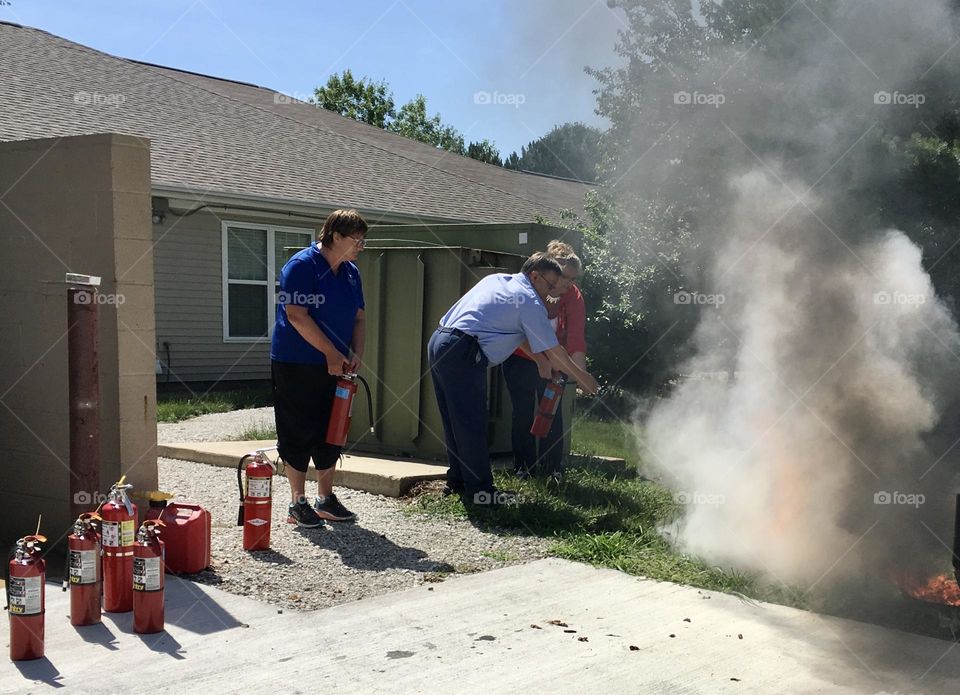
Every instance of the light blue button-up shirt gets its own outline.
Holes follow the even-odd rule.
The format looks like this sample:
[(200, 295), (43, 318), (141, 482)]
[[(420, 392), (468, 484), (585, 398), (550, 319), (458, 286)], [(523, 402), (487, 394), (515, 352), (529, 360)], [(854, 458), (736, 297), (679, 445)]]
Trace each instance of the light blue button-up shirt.
[(523, 273), (511, 274), (498, 273), (486, 277), (465, 294), (440, 320), (440, 327), (459, 329), (476, 337), (491, 366), (504, 362), (527, 338), (534, 353), (542, 352), (559, 344), (543, 303), (527, 277)]

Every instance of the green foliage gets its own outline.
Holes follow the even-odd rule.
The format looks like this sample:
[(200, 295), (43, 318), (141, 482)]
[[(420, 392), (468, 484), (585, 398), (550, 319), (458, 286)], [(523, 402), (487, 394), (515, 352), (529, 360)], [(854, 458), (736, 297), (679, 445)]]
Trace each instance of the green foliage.
[(494, 145), (486, 139), (466, 145), (463, 135), (450, 125), (444, 124), (439, 113), (429, 116), (426, 97), (420, 93), (396, 110), (393, 94), (384, 80), (376, 82), (365, 77), (359, 80), (355, 79), (351, 71), (347, 68), (343, 73), (332, 75), (324, 86), (317, 87), (312, 102), (317, 106), (364, 123), (422, 142), (452, 153), (466, 156), (488, 163), (501, 165), (499, 153)]
[(479, 142), (471, 142), (467, 149), (467, 156), (476, 160), (499, 166), (503, 166), (499, 152), (493, 143), (486, 139)]
[[(621, 67), (589, 71), (599, 80), (597, 111), (612, 123), (604, 138), (600, 168), (603, 187), (587, 200), (587, 219), (563, 221), (583, 230), (585, 270), (581, 285), (588, 303), (588, 337), (591, 366), (604, 380), (635, 392), (663, 389), (685, 357), (700, 314), (698, 306), (678, 311), (673, 294), (682, 291), (709, 291), (709, 255), (715, 246), (717, 220), (724, 219), (730, 201), (729, 174), (757, 167), (757, 161), (783, 161), (796, 172), (815, 172), (811, 183), (837, 159), (809, 130), (809, 122), (837, 123), (837, 143), (848, 137), (850, 146), (863, 134), (864, 123), (848, 117), (849, 97), (827, 94), (814, 100), (791, 80), (778, 80), (751, 65), (751, 57), (762, 53), (764, 66), (783, 72), (806, 56), (804, 27), (819, 33), (823, 27), (810, 11), (828, 24), (844, 7), (832, 0), (813, 0), (801, 9), (788, 0), (731, 0), (703, 3), (696, 14), (687, 0), (612, 0), (625, 13), (627, 26), (616, 49), (623, 59)], [(876, 114), (878, 124), (816, 190), (824, 199), (839, 198), (832, 223), (858, 231), (896, 226), (921, 245), (938, 294), (956, 303), (960, 294), (960, 112), (945, 60), (920, 83), (899, 88), (926, 94), (927, 110), (891, 109)], [(710, 108), (687, 108), (674, 102), (677, 91), (712, 93), (726, 88), (731, 99), (763, 109), (767, 129), (751, 129), (736, 111), (721, 118)], [(732, 135), (730, 128), (747, 138), (747, 143)]]
[(406, 137), (430, 144), (441, 149), (462, 155), (466, 153), (463, 136), (452, 126), (444, 125), (439, 114), (428, 116), (426, 99), (422, 94), (418, 94), (414, 99), (403, 105), (392, 120), (387, 124), (386, 129)]
[(597, 177), (597, 169), (601, 159), (600, 143), (602, 131), (581, 123), (566, 123), (554, 127), (549, 133), (523, 147), (520, 154), (511, 153), (504, 164), (507, 168), (524, 170), (589, 182), (595, 181)]
[(385, 81), (375, 82), (365, 77), (357, 81), (350, 70), (346, 68), (341, 75), (335, 74), (330, 77), (325, 85), (315, 88), (313, 102), (318, 107), (333, 111), (343, 116), (384, 129), (389, 119), (394, 115), (394, 99)]

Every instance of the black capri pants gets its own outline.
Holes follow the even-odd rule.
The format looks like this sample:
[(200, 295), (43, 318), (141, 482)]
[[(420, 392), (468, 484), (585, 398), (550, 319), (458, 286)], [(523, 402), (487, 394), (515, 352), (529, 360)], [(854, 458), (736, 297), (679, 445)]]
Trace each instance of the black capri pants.
[(278, 443), (278, 454), (286, 464), (301, 472), (307, 472), (311, 457), (317, 470), (327, 470), (335, 465), (341, 453), (341, 447), (327, 444), (326, 437), (338, 377), (329, 374), (325, 364), (306, 364), (271, 361), (272, 385)]

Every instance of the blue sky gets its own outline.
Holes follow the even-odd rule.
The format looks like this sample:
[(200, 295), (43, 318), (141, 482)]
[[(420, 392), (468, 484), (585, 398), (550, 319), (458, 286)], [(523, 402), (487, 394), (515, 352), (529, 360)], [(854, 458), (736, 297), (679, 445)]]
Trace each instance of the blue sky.
[(427, 97), (429, 109), (463, 132), (468, 141), (490, 138), (504, 155), (546, 133), (554, 124), (578, 120), (602, 126), (604, 121), (594, 114), (596, 81), (582, 72), (584, 64), (600, 67), (619, 63), (613, 49), (622, 20), (600, 0), (489, 0), (481, 3), (433, 0), (384, 0), (259, 2), (230, 0), (12, 0), (12, 6), (0, 8), (0, 19), (33, 26), (111, 54), (267, 86), (303, 98), (332, 74), (349, 67), (357, 75), (387, 80), (399, 105), (421, 92)]

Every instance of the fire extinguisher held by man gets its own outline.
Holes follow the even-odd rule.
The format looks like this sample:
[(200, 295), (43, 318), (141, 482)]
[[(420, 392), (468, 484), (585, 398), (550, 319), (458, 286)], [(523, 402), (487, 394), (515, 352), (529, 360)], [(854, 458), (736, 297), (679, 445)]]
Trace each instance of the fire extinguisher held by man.
[[(550, 380), (541, 378), (540, 374), (545, 362), (545, 356), (531, 354), (521, 347), (504, 361), (502, 368), (512, 403), (512, 421), (511, 436), (515, 475), (525, 479), (538, 470), (555, 482), (562, 479), (564, 430), (563, 416), (559, 401), (550, 403), (554, 413), (551, 417), (540, 415), (540, 403), (548, 390), (562, 399), (564, 386), (554, 382), (564, 378), (562, 374)], [(546, 297), (545, 306), (558, 340), (576, 365), (586, 370), (586, 347), (585, 332), (586, 314), (583, 296), (576, 284), (582, 270), (582, 264), (571, 245), (554, 239), (548, 244), (547, 254), (558, 261), (562, 270), (556, 290)], [(552, 382), (559, 390), (551, 389)]]
[(428, 346), (431, 373), (443, 425), (448, 458), (447, 492), (462, 494), (468, 503), (495, 505), (513, 500), (494, 488), (487, 441), (487, 368), (502, 362), (524, 343), (530, 353), (544, 357), (537, 365), (541, 376), (551, 379), (554, 370), (569, 375), (586, 393), (595, 393), (598, 387), (595, 378), (574, 362), (558, 340), (543, 303), (562, 294), (560, 263), (539, 251), (526, 260), (519, 274), (492, 274), (483, 279), (463, 296), (443, 317)]
[[(355, 210), (336, 210), (328, 216), (319, 232), (317, 242), (297, 253), (283, 266), (279, 278), (280, 290), (271, 345), (271, 369), (279, 456), (284, 461), (291, 494), (288, 519), (302, 527), (313, 528), (321, 526), (327, 521), (350, 521), (356, 518), (337, 498), (333, 491), (334, 467), (341, 454), (341, 446), (329, 443), (327, 437), (331, 414), (337, 394), (337, 379), (345, 373), (354, 374), (359, 370), (364, 350), (364, 301), (360, 276), (355, 262), (364, 247), (368, 225)], [(306, 475), (311, 457), (318, 472), (318, 494), (312, 506), (308, 503), (305, 492)]]

